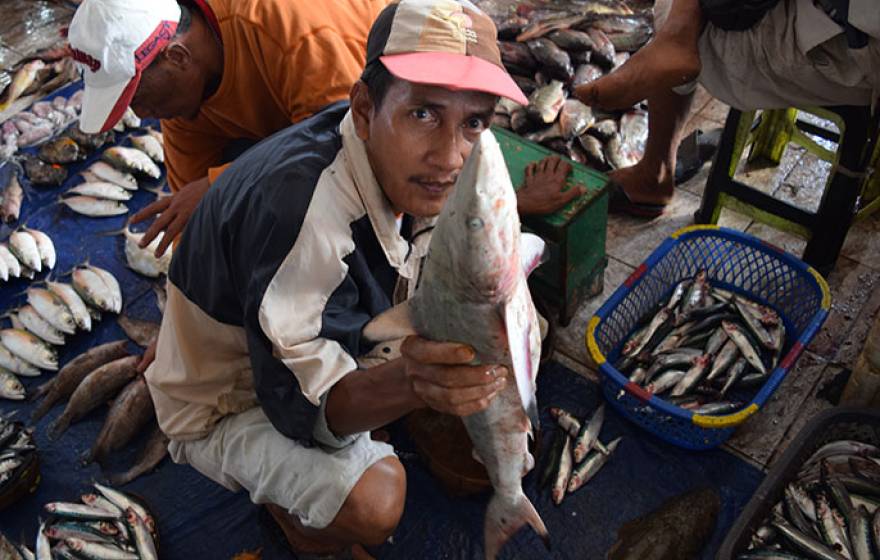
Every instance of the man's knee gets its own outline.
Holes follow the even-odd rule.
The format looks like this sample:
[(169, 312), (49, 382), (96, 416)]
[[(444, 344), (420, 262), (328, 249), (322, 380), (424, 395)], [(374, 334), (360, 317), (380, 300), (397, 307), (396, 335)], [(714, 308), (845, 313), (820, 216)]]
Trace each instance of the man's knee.
[(379, 545), (392, 535), (400, 520), (404, 507), (406, 488), (406, 477), (404, 468), (396, 457), (386, 457), (366, 470), (347, 498), (334, 524), (338, 524), (352, 533), (356, 542), (368, 545)]

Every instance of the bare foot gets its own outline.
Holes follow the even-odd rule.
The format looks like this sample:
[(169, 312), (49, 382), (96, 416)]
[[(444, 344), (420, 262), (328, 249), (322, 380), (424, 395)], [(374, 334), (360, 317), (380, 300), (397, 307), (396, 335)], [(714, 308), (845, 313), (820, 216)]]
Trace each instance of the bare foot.
[(628, 108), (645, 99), (695, 80), (699, 75), (701, 67), (698, 51), (678, 41), (661, 35), (637, 52), (618, 69), (596, 80), (576, 87), (575, 94), (585, 104), (609, 110), (616, 110)]
[(570, 164), (561, 160), (560, 156), (550, 156), (540, 161), (531, 163), (526, 168), (523, 186), (517, 192), (519, 214), (549, 214), (558, 210), (585, 192), (584, 188), (579, 186), (565, 190), (567, 178), (572, 169)]
[(667, 164), (662, 164), (657, 168), (644, 159), (636, 165), (612, 171), (608, 174), (611, 179), (622, 188), (631, 202), (639, 204), (665, 205), (671, 202), (674, 192), (674, 172), (670, 172)]

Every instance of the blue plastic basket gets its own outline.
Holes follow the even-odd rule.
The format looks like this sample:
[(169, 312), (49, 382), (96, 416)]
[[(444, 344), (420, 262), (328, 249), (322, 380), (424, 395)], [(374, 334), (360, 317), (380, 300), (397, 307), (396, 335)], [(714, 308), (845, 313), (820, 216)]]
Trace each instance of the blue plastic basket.
[[(666, 441), (685, 448), (697, 450), (717, 447), (731, 436), (736, 427), (757, 411), (776, 389), (828, 316), (831, 299), (827, 284), (820, 274), (800, 260), (776, 247), (742, 232), (710, 225), (681, 228), (667, 238), (606, 301), (591, 320), (586, 333), (586, 346), (602, 372), (602, 388), (606, 399), (623, 415)], [(680, 280), (694, 277), (700, 270), (706, 270), (711, 284), (743, 295), (773, 308), (780, 316), (786, 328), (788, 352), (751, 401), (736, 413), (720, 416), (701, 415), (669, 403), (631, 382), (612, 365), (619, 357), (623, 344), (635, 330), (645, 314), (667, 300)]]

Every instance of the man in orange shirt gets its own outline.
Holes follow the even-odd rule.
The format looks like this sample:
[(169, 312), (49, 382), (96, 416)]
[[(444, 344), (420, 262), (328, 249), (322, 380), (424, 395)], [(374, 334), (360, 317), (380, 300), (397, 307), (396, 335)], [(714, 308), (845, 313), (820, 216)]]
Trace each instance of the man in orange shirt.
[(347, 98), (363, 67), (368, 29), (387, 0), (338, 0), (322, 3), (320, 9), (307, 0), (172, 0), (85, 0), (75, 14), (68, 36), (76, 59), (83, 64), (85, 87), (81, 125), (84, 132), (108, 131), (118, 120), (129, 104), (140, 117), (162, 119), (168, 180), (174, 194), (145, 208), (132, 219), (137, 222), (161, 213), (146, 237), (150, 238), (167, 229), (160, 251), (176, 238), (223, 165), (249, 145), (311, 115), (327, 105)]

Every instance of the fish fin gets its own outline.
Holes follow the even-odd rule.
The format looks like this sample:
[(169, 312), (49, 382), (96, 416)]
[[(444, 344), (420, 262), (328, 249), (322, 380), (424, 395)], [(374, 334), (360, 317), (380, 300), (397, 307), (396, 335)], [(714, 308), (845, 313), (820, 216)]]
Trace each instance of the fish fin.
[(412, 324), (408, 302), (404, 302), (387, 310), (375, 317), (364, 326), (362, 333), (367, 340), (374, 342), (379, 342), (397, 339), (417, 334)]
[(482, 459), (479, 455), (477, 451), (476, 447), (473, 447), (471, 453), (472, 457), (474, 460), (482, 465), (486, 465)]
[(521, 233), (520, 256), (524, 272), (527, 276), (536, 268), (548, 260), (549, 256), (545, 243), (542, 238), (534, 234), (528, 233)]
[(544, 523), (532, 504), (524, 494), (521, 492), (512, 498), (495, 493), (489, 503), (484, 524), (485, 556), (486, 560), (494, 560), (504, 545), (521, 527), (528, 524), (539, 534), (548, 550), (550, 549), (549, 535)]
[(512, 368), (523, 408), (527, 414), (533, 428), (537, 430), (539, 426), (537, 405), (535, 397), (535, 377), (536, 373), (531, 355), (531, 326), (524, 309), (518, 310), (514, 299), (505, 305), (505, 325)]

